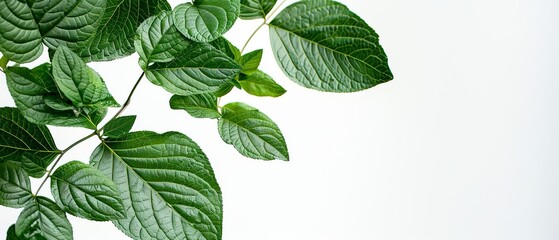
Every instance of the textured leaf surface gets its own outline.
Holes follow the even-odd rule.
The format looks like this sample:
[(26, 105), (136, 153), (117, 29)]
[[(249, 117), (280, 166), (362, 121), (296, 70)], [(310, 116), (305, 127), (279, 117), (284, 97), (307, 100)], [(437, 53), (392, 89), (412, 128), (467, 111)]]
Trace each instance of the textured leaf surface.
[(61, 126), (79, 126), (94, 129), (96, 124), (100, 122), (107, 112), (106, 108), (102, 108), (88, 113), (90, 117), (85, 116), (83, 111), (77, 115), (73, 110), (59, 111), (50, 107), (45, 102), (45, 97), (52, 98), (61, 98), (62, 94), (58, 90), (52, 76), (50, 64), (43, 64), (31, 70), (20, 67), (12, 67), (7, 69), (6, 73), (7, 79), (7, 83), (10, 93), (14, 99), (17, 107), (28, 120), (37, 124), (45, 124)]
[(262, 49), (258, 50), (256, 50), (248, 53), (244, 55), (239, 59), (239, 63), (242, 67), (241, 73), (248, 75), (250, 75), (256, 72), (257, 71), (261, 61), (263, 53)]
[(203, 93), (208, 93), (216, 91), (228, 80), (233, 79), (240, 71), (240, 66), (226, 55), (209, 44), (201, 43), (190, 44), (190, 47), (179, 55), (176, 59), (166, 63), (155, 63), (148, 67), (146, 74), (147, 78), (153, 83), (162, 87), (171, 93), (184, 96)]
[(268, 13), (272, 10), (277, 1), (278, 0), (241, 0), (241, 5), (240, 18), (248, 20), (252, 19), (265, 18)]
[(217, 97), (213, 94), (210, 93), (206, 94), (201, 94), (188, 96), (184, 96), (174, 95), (170, 100), (170, 105), (172, 109), (182, 109), (189, 113), (192, 117), (199, 118), (211, 118), (213, 119), (218, 118), (221, 116), (218, 110), (217, 101)]
[[(28, 154), (33, 156), (32, 161), (43, 169), (43, 174), (45, 168), (50, 164), (56, 155), (60, 152), (57, 148), (47, 127), (34, 124), (26, 120), (16, 108), (0, 108), (0, 163), (9, 160), (18, 162), (22, 162), (24, 157)], [(41, 177), (34, 174), (37, 177)]]
[(241, 54), (240, 50), (236, 47), (224, 37), (221, 37), (209, 43), (212, 45), (212, 46), (224, 53), (230, 58), (234, 60), (240, 59), (241, 55)]
[(6, 163), (0, 163), (0, 204), (9, 207), (16, 208), (20, 208), (25, 206), (32, 198), (31, 188), (30, 183), (29, 177), (22, 168), (15, 167), (10, 165)]
[(183, 134), (173, 132), (162, 134), (150, 132), (137, 132), (128, 134), (116, 139), (108, 139), (106, 143), (98, 147), (91, 156), (91, 163), (112, 179), (116, 184), (123, 200), (127, 213), (127, 218), (113, 221), (116, 226), (129, 236), (135, 239), (182, 239), (215, 240), (221, 239), (222, 225), (222, 205), (221, 192), (209, 162), (205, 155), (195, 143)]
[(150, 62), (168, 62), (176, 58), (180, 52), (188, 48), (191, 43), (191, 41), (185, 37), (176, 29), (171, 11), (165, 11), (158, 15), (149, 18), (141, 24), (137, 31), (137, 36), (134, 43), (136, 51), (140, 56), (140, 65), (144, 70)]
[(259, 70), (258, 70), (251, 75), (247, 75), (241, 74), (239, 78), (239, 82), (243, 89), (248, 93), (255, 96), (261, 96), (278, 97), (284, 94), (286, 91), (283, 87), (278, 84), (267, 74)]
[(109, 137), (119, 137), (129, 132), (132, 128), (135, 122), (136, 118), (136, 116), (124, 116), (113, 119), (107, 123), (104, 127), (103, 135)]
[(44, 197), (38, 196), (31, 201), (23, 210), (18, 218), (15, 226), (16, 234), (20, 239), (42, 239), (69, 240), (73, 239), (72, 235), (73, 233), (71, 225), (63, 211), (51, 200)]
[(185, 3), (177, 6), (173, 11), (174, 18), (178, 29), (183, 35), (192, 40), (199, 42), (210, 42), (220, 37), (231, 28), (239, 15), (240, 7), (240, 0), (197, 0), (192, 3)]
[(234, 146), (238, 152), (245, 156), (256, 159), (267, 160), (275, 160), (273, 159), (285, 160), (289, 159), (287, 147), (283, 136), (278, 126), (267, 116), (258, 110), (243, 103), (229, 103), (222, 108), (222, 117), (218, 122), (218, 128), (220, 136), (225, 142)]
[(83, 50), (79, 52), (79, 55), (86, 60), (91, 61), (103, 61), (112, 60), (132, 54), (134, 51), (134, 38), (137, 29), (144, 20), (159, 13), (171, 9), (166, 0), (107, 0), (106, 9), (100, 20), (99, 26), (95, 34), (88, 42)]
[(0, 3), (0, 51), (9, 59), (14, 62), (23, 63), (30, 62), (38, 58), (43, 51), (42, 38), (37, 24), (34, 19), (31, 9), (25, 1), (11, 0), (2, 0)]
[(61, 166), (55, 171), (51, 177), (51, 190), (54, 198), (60, 207), (65, 211), (73, 215), (91, 220), (102, 221), (124, 218), (125, 212), (122, 200), (117, 190), (115, 183), (98, 170), (88, 165), (78, 161), (72, 161)]
[(295, 3), (284, 9), (270, 24), (270, 37), (276, 60), (284, 72), (290, 79), (303, 86), (313, 89), (332, 92), (354, 92), (370, 88), (378, 84), (386, 82), (393, 78), (387, 62), (387, 57), (379, 43), (378, 36), (371, 27), (345, 6), (337, 2), (329, 0), (309, 0)]

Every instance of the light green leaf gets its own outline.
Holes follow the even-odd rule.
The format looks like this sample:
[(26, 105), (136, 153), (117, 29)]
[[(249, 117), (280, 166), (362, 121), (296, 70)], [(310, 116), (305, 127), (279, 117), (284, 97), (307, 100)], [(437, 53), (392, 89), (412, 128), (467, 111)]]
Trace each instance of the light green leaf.
[(19, 216), (15, 225), (16, 235), (22, 239), (26, 239), (69, 240), (73, 239), (73, 233), (71, 225), (66, 216), (63, 210), (62, 210), (51, 200), (42, 196), (38, 196), (32, 200), (29, 204), (27, 204)]
[(87, 42), (86, 46), (82, 51), (78, 52), (81, 57), (88, 61), (107, 61), (123, 57), (134, 53), (134, 39), (137, 29), (143, 21), (150, 17), (171, 9), (166, 0), (107, 0), (106, 9), (100, 20), (99, 26), (93, 37)]
[(0, 163), (0, 204), (5, 206), (15, 208), (19, 208), (23, 207), (31, 200), (33, 196), (31, 192), (31, 189), (29, 177), (23, 169), (11, 165), (6, 163)]
[(91, 158), (91, 163), (115, 182), (123, 200), (125, 206), (127, 218), (113, 221), (115, 225), (127, 235), (135, 239), (182, 239), (215, 240), (221, 239), (222, 227), (222, 202), (221, 193), (208, 160), (197, 144), (183, 134), (172, 132), (161, 134), (150, 132), (138, 132), (129, 134), (116, 139), (109, 139), (95, 150)]
[(24, 155), (28, 154), (34, 157), (32, 161), (42, 167), (43, 169), (47, 167), (60, 152), (57, 148), (47, 127), (34, 124), (26, 120), (16, 108), (0, 108), (0, 162), (4, 162), (10, 160), (22, 163)]
[(7, 232), (7, 235), (6, 240), (19, 240), (21, 239), (17, 237), (15, 230), (15, 224), (14, 224), (10, 226)]
[(28, 121), (38, 124), (46, 124), (60, 126), (70, 126), (83, 127), (95, 129), (95, 125), (101, 121), (107, 112), (106, 108), (96, 109), (86, 109), (77, 114), (72, 110), (64, 111), (57, 111), (50, 107), (45, 102), (45, 98), (61, 98), (62, 94), (58, 90), (51, 74), (51, 65), (47, 63), (39, 66), (31, 70), (20, 67), (10, 67), (6, 70), (7, 82), (8, 88), (18, 108)]
[(240, 18), (242, 19), (249, 20), (254, 19), (265, 18), (267, 15), (273, 8), (277, 1), (278, 0), (241, 0), (241, 7)]
[(240, 59), (241, 55), (241, 54), (240, 50), (231, 43), (225, 38), (221, 37), (209, 43), (210, 44), (217, 49), (224, 53), (230, 58), (234, 60)]
[(149, 18), (141, 24), (137, 31), (137, 36), (135, 39), (134, 43), (136, 51), (140, 56), (140, 64), (143, 69), (146, 69), (149, 63), (158, 62), (168, 62), (175, 59), (178, 54), (188, 48), (191, 43), (191, 41), (182, 35), (176, 28), (173, 21), (172, 11), (165, 11), (156, 16), (151, 17)]
[(58, 88), (65, 96), (73, 102), (74, 106), (80, 108), (85, 106), (104, 107), (118, 107), (119, 105), (110, 94), (104, 82), (98, 74), (93, 69), (89, 68), (79, 56), (66, 47), (60, 46), (56, 51), (53, 58), (52, 65), (54, 80)]
[(241, 74), (239, 78), (239, 82), (243, 89), (248, 93), (255, 96), (261, 96), (278, 97), (284, 94), (286, 91), (283, 87), (278, 84), (267, 74), (259, 70), (251, 75), (247, 75)]
[(188, 96), (184, 96), (174, 95), (170, 100), (170, 105), (172, 109), (182, 109), (189, 113), (192, 117), (199, 118), (209, 118), (213, 119), (218, 118), (221, 116), (217, 108), (217, 97), (213, 94), (209, 93), (207, 94), (200, 94)]
[(272, 160), (277, 159), (286, 161), (289, 159), (287, 147), (283, 136), (278, 126), (268, 117), (257, 109), (242, 103), (229, 103), (222, 108), (222, 117), (218, 122), (218, 128), (220, 136), (225, 142), (234, 146), (238, 152), (247, 157), (264, 160)]
[(41, 54), (43, 50), (42, 39), (41, 35), (30, 8), (25, 1), (13, 0), (1, 0), (0, 4), (0, 51), (9, 59), (14, 62), (23, 63), (30, 62), (38, 58)]
[(354, 92), (370, 88), (376, 85), (391, 80), (393, 76), (388, 66), (387, 57), (379, 43), (378, 34), (365, 22), (345, 6), (337, 2), (329, 0), (309, 0), (296, 2), (283, 10), (270, 24), (270, 37), (275, 58), (284, 72), (290, 79), (303, 86), (313, 89), (331, 92)]
[(54, 199), (63, 210), (73, 215), (91, 220), (104, 221), (125, 218), (125, 210), (120, 196), (117, 190), (115, 183), (98, 170), (88, 165), (78, 161), (72, 161), (61, 166), (55, 171), (51, 177), (51, 189)]
[(131, 130), (136, 119), (136, 116), (122, 116), (124, 117), (120, 117), (113, 119), (106, 124), (103, 129), (104, 129), (103, 134), (105, 136), (114, 138), (119, 137), (127, 133)]
[(209, 42), (218, 38), (228, 31), (234, 24), (239, 14), (240, 8), (240, 0), (197, 0), (192, 3), (185, 3), (177, 6), (173, 11), (174, 21), (179, 31), (185, 36), (193, 41), (202, 42)]
[(149, 66), (146, 72), (147, 78), (153, 83), (162, 87), (169, 92), (174, 94), (186, 96), (195, 94), (215, 92), (224, 84), (229, 80), (234, 78), (240, 71), (240, 66), (226, 55), (220, 51), (208, 44), (202, 43), (193, 43), (175, 59), (166, 63), (155, 63)]
[(244, 55), (239, 59), (239, 63), (242, 67), (241, 73), (248, 75), (250, 75), (256, 72), (257, 71), (261, 61), (263, 53), (263, 49), (259, 49), (248, 53)]

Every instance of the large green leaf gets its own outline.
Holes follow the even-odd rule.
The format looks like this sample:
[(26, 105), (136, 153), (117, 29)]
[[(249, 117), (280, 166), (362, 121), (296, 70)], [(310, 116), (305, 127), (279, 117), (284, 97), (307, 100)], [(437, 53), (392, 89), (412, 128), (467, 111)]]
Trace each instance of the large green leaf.
[(66, 216), (63, 210), (62, 210), (51, 200), (42, 196), (38, 196), (31, 201), (23, 210), (19, 216), (15, 225), (16, 235), (22, 239), (26, 239), (69, 240), (73, 239), (73, 233), (71, 225)]
[(345, 6), (337, 2), (329, 0), (309, 0), (296, 2), (283, 10), (270, 24), (270, 37), (276, 60), (284, 72), (290, 79), (303, 86), (313, 89), (332, 92), (354, 92), (370, 88), (376, 85), (391, 80), (393, 76), (388, 66), (387, 57), (379, 43), (378, 35), (364, 21)]
[(81, 108), (85, 106), (102, 107), (118, 107), (119, 105), (110, 94), (104, 82), (98, 74), (93, 69), (89, 68), (81, 58), (71, 50), (64, 46), (60, 46), (56, 51), (52, 60), (52, 70), (55, 82), (58, 88), (67, 98), (73, 102), (74, 106)]
[(47, 63), (39, 66), (31, 70), (21, 67), (11, 67), (6, 70), (7, 84), (10, 92), (15, 101), (16, 105), (28, 121), (38, 124), (46, 124), (60, 126), (77, 126), (95, 129), (97, 123), (101, 121), (107, 112), (106, 108), (94, 109), (86, 109), (77, 112), (73, 110), (61, 111), (52, 108), (44, 102), (46, 97), (50, 99), (55, 98), (62, 99), (62, 94), (58, 90), (51, 74), (51, 65)]
[(147, 68), (146, 75), (151, 82), (162, 87), (171, 93), (184, 96), (203, 93), (208, 93), (216, 91), (229, 80), (234, 78), (240, 71), (241, 67), (233, 60), (226, 55), (209, 44), (203, 43), (193, 43), (175, 59), (169, 62), (163, 63), (154, 63)]
[(103, 136), (112, 137), (119, 137), (127, 133), (131, 130), (136, 119), (136, 116), (123, 116), (111, 120), (104, 126), (103, 131)]
[(240, 18), (248, 20), (252, 19), (265, 18), (268, 13), (272, 10), (277, 1), (278, 0), (241, 0), (241, 5)]
[(192, 3), (186, 3), (179, 5), (173, 10), (173, 14), (177, 28), (183, 35), (192, 40), (199, 42), (209, 42), (218, 38), (228, 31), (234, 24), (239, 14), (240, 8), (240, 0), (197, 0)]
[(172, 11), (165, 11), (158, 15), (149, 18), (141, 24), (137, 31), (137, 36), (134, 42), (136, 51), (140, 56), (140, 65), (144, 70), (150, 62), (168, 62), (176, 58), (176, 56), (190, 45), (191, 41), (182, 35), (176, 28), (173, 21)]
[(30, 174), (35, 177), (39, 177), (43, 175), (45, 169), (60, 152), (57, 148), (47, 127), (34, 124), (26, 120), (16, 108), (0, 108), (0, 162), (4, 162), (8, 160), (19, 162), (23, 162), (25, 156), (32, 156), (31, 161), (40, 167), (43, 171), (38, 174)]
[(218, 118), (221, 116), (218, 110), (217, 101), (217, 97), (211, 93), (201, 94), (188, 96), (184, 96), (174, 95), (170, 100), (170, 105), (172, 109), (180, 109), (184, 110), (189, 113), (192, 117), (199, 118), (211, 118), (213, 119)]
[(209, 162), (205, 155), (193, 141), (183, 134), (172, 132), (161, 134), (150, 132), (138, 132), (129, 134), (116, 139), (109, 139), (95, 150), (91, 158), (91, 163), (116, 183), (127, 211), (127, 218), (113, 221), (116, 226), (129, 236), (135, 239), (182, 239), (215, 240), (221, 239), (222, 225), (222, 205), (221, 192)]
[(274, 97), (278, 97), (284, 94), (286, 91), (283, 87), (276, 83), (269, 75), (265, 73), (260, 70), (258, 70), (251, 75), (247, 75), (241, 74), (239, 77), (239, 82), (243, 89), (248, 93), (255, 96), (259, 96), (266, 97), (264, 96)]
[(222, 117), (218, 122), (218, 128), (220, 136), (225, 142), (234, 146), (238, 152), (245, 156), (256, 159), (267, 160), (275, 160), (273, 159), (285, 160), (289, 159), (287, 147), (283, 136), (278, 126), (268, 117), (257, 109), (242, 103), (229, 103), (222, 108)]
[(83, 50), (78, 55), (89, 61), (103, 61), (112, 60), (132, 54), (134, 51), (134, 38), (137, 29), (144, 20), (161, 12), (166, 11), (171, 9), (166, 0), (107, 0), (106, 10), (101, 18), (99, 26), (95, 34), (88, 42)]
[(30, 62), (38, 58), (41, 54), (43, 50), (41, 33), (40, 32), (33, 16), (31, 9), (25, 1), (11, 0), (2, 0), (0, 3), (0, 51), (9, 59), (14, 62), (23, 63)]
[(6, 163), (0, 163), (0, 204), (8, 207), (17, 208), (23, 207), (31, 200), (33, 196), (31, 192), (31, 189), (29, 177), (23, 169), (11, 165)]
[(91, 220), (104, 221), (125, 218), (125, 210), (120, 196), (117, 190), (115, 183), (98, 170), (88, 165), (78, 161), (72, 161), (59, 167), (51, 176), (51, 190), (54, 198), (61, 208), (65, 211), (73, 215)]

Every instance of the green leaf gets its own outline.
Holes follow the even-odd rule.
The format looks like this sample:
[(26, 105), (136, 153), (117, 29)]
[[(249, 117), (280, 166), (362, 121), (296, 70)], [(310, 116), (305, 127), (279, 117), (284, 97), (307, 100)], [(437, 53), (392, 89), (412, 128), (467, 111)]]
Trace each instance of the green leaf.
[(71, 225), (66, 216), (63, 210), (62, 210), (51, 200), (42, 196), (38, 196), (31, 201), (23, 210), (19, 216), (15, 225), (16, 235), (22, 239), (44, 239), (69, 240), (73, 239), (72, 235), (73, 233)]
[(209, 43), (212, 45), (212, 46), (224, 53), (230, 58), (234, 60), (241, 58), (241, 54), (240, 50), (231, 43), (225, 38), (221, 37)]
[(10, 226), (7, 232), (7, 235), (6, 240), (19, 240), (21, 239), (17, 237), (15, 230), (15, 224), (14, 224)]
[(286, 91), (283, 87), (278, 84), (267, 74), (259, 70), (251, 75), (245, 75), (241, 74), (239, 78), (239, 82), (243, 89), (248, 93), (255, 96), (261, 96), (278, 97), (284, 94)]
[(95, 150), (91, 158), (91, 163), (115, 182), (127, 209), (127, 218), (113, 221), (115, 225), (127, 235), (135, 239), (183, 239), (216, 240), (221, 239), (222, 225), (222, 203), (221, 192), (209, 162), (205, 155), (193, 141), (183, 134), (172, 132), (161, 134), (150, 132), (138, 132), (129, 134), (116, 139), (109, 139)]
[(43, 99), (44, 103), (49, 107), (55, 110), (62, 111), (74, 110), (75, 108), (72, 104), (71, 102), (68, 102), (58, 96), (54, 96), (50, 95), (48, 96), (44, 96)]
[(238, 152), (247, 157), (264, 160), (275, 160), (273, 159), (285, 160), (289, 159), (287, 147), (283, 136), (278, 126), (268, 117), (257, 109), (242, 103), (230, 103), (224, 106), (222, 110), (222, 117), (218, 122), (218, 128), (220, 136), (225, 142), (234, 146)]
[(241, 7), (240, 18), (242, 19), (249, 20), (254, 19), (265, 18), (267, 15), (273, 8), (277, 1), (278, 0), (241, 0)]
[(76, 216), (91, 220), (104, 221), (125, 218), (125, 210), (120, 196), (117, 190), (115, 183), (98, 170), (88, 165), (78, 161), (72, 161), (61, 166), (55, 171), (51, 177), (51, 190), (54, 198), (58, 204), (64, 211)]
[(15, 208), (19, 208), (23, 207), (31, 200), (33, 196), (31, 192), (31, 189), (29, 177), (23, 169), (15, 167), (9, 164), (5, 163), (0, 163), (0, 204), (5, 206)]
[(116, 107), (120, 106), (114, 99), (109, 92), (104, 82), (98, 74), (93, 69), (89, 68), (79, 56), (66, 47), (60, 46), (56, 51), (53, 58), (52, 65), (54, 80), (58, 88), (65, 96), (73, 102), (74, 106), (80, 108), (85, 106), (104, 107)]
[(140, 56), (140, 64), (143, 69), (146, 69), (149, 63), (158, 62), (168, 62), (175, 59), (178, 54), (188, 48), (191, 43), (191, 41), (182, 35), (176, 28), (173, 21), (172, 11), (165, 11), (158, 15), (149, 18), (141, 24), (137, 31), (137, 36), (134, 42), (136, 51)]
[(134, 39), (137, 29), (143, 21), (150, 17), (171, 9), (166, 0), (107, 0), (106, 9), (100, 20), (100, 24), (94, 36), (88, 42), (83, 50), (78, 54), (87, 61), (107, 61), (123, 57), (134, 53)]
[(33, 162), (41, 166), (44, 170), (60, 152), (57, 148), (47, 127), (34, 124), (26, 120), (16, 108), (0, 108), (0, 162), (4, 162), (10, 160), (22, 163), (24, 155), (28, 154), (33, 157)]
[(228, 82), (228, 83), (221, 85), (219, 89), (212, 93), (217, 97), (221, 97), (224, 96), (230, 92), (233, 89), (234, 85), (232, 83)]
[(240, 67), (236, 62), (220, 51), (208, 44), (202, 43), (195, 43), (190, 45), (188, 49), (183, 52), (175, 59), (166, 63), (155, 63), (149, 66), (146, 72), (147, 78), (153, 83), (162, 87), (169, 92), (174, 94), (186, 96), (195, 94), (215, 92), (228, 80), (233, 79), (240, 71)]
[(115, 138), (125, 134), (129, 132), (133, 126), (135, 122), (136, 118), (136, 116), (122, 116), (124, 117), (120, 117), (113, 119), (107, 123), (104, 127), (103, 135), (109, 137)]
[(1, 0), (0, 4), (0, 51), (9, 59), (14, 62), (23, 63), (30, 62), (38, 58), (41, 54), (43, 50), (42, 39), (41, 35), (30, 8), (25, 1), (13, 0)]
[(244, 55), (239, 59), (239, 63), (242, 67), (241, 73), (248, 75), (250, 75), (256, 72), (257, 71), (261, 61), (263, 53), (262, 49), (258, 50), (256, 50), (251, 52)]
[(183, 35), (192, 40), (199, 42), (209, 42), (218, 38), (228, 31), (234, 24), (239, 14), (240, 8), (240, 0), (197, 0), (192, 3), (186, 3), (178, 5), (173, 11), (174, 20), (178, 29)]
[(379, 43), (378, 34), (365, 22), (345, 6), (337, 2), (329, 0), (309, 0), (296, 2), (283, 10), (270, 24), (270, 37), (275, 58), (284, 72), (290, 79), (303, 86), (313, 89), (331, 92), (354, 92), (370, 88), (376, 85), (391, 80), (393, 76), (389, 68), (386, 55)]
[(51, 65), (47, 63), (39, 66), (31, 70), (20, 67), (9, 67), (6, 71), (8, 89), (13, 97), (18, 108), (28, 121), (38, 124), (46, 124), (60, 126), (70, 126), (83, 127), (95, 129), (95, 125), (101, 121), (107, 112), (106, 108), (96, 109), (87, 109), (83, 111), (78, 115), (72, 110), (64, 111), (57, 111), (45, 103), (45, 98), (61, 98), (62, 94), (58, 90), (51, 74)]
[(209, 118), (213, 119), (218, 118), (221, 116), (217, 108), (217, 97), (213, 94), (209, 93), (207, 94), (201, 94), (188, 96), (184, 96), (174, 95), (170, 100), (170, 105), (172, 109), (182, 109), (189, 113), (192, 117), (199, 118)]

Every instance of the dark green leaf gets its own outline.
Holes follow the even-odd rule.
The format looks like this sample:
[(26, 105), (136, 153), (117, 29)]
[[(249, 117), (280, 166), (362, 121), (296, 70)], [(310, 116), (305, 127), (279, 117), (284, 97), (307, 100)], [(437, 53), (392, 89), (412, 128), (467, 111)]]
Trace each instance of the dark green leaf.
[(16, 108), (0, 108), (0, 163), (9, 160), (19, 162), (23, 162), (23, 157), (28, 155), (33, 157), (33, 162), (45, 168), (51, 163), (55, 156), (61, 152), (57, 148), (47, 127), (34, 124), (26, 120)]
[(62, 111), (74, 110), (75, 108), (72, 104), (71, 102), (68, 102), (58, 96), (49, 95), (44, 97), (43, 96), (44, 103), (49, 107), (55, 110)]
[(252, 19), (265, 18), (268, 13), (272, 10), (277, 1), (278, 0), (241, 0), (241, 7), (240, 18), (248, 20)]
[(23, 63), (30, 62), (36, 59), (41, 55), (43, 48), (41, 35), (30, 8), (25, 1), (13, 0), (2, 0), (0, 4), (0, 51), (9, 59), (14, 62)]
[(120, 117), (113, 119), (107, 123), (104, 127), (103, 135), (109, 137), (115, 138), (125, 134), (129, 132), (132, 128), (136, 119), (136, 116), (122, 116), (124, 117)]
[(262, 57), (263, 51), (261, 48), (260, 50), (256, 50), (251, 52), (244, 55), (239, 59), (239, 63), (242, 67), (241, 73), (248, 75), (250, 75), (256, 72), (257, 71), (260, 64)]
[(228, 82), (229, 83), (224, 84), (219, 87), (219, 89), (212, 93), (217, 97), (221, 97), (224, 96), (230, 92), (233, 89), (234, 85)]
[(329, 0), (309, 0), (296, 2), (283, 10), (270, 24), (270, 36), (273, 50), (277, 61), (284, 72), (290, 79), (303, 86), (317, 90), (333, 92), (354, 92), (370, 88), (376, 85), (391, 80), (393, 76), (388, 66), (387, 57), (379, 43), (378, 34), (365, 22), (345, 6), (337, 2)]
[(51, 158), (45, 159), (43, 159), (39, 156), (30, 152), (25, 152), (27, 153), (24, 153), (19, 161), (21, 162), (21, 168), (30, 176), (35, 178), (39, 178), (43, 176), (45, 173), (52, 160)]
[(259, 70), (251, 75), (245, 75), (241, 74), (239, 78), (239, 82), (243, 89), (248, 93), (255, 96), (263, 96), (278, 97), (284, 94), (286, 91), (283, 87), (278, 84), (267, 74)]
[(51, 190), (54, 198), (60, 207), (65, 211), (73, 215), (91, 220), (104, 221), (125, 218), (125, 210), (120, 196), (117, 190), (115, 183), (98, 170), (88, 165), (78, 161), (72, 161), (61, 166), (55, 171), (51, 177)]
[(73, 239), (72, 234), (73, 234), (71, 225), (66, 216), (63, 210), (62, 210), (51, 200), (44, 197), (38, 196), (29, 203), (25, 207), (18, 218), (15, 226), (16, 234), (20, 239), (44, 239), (69, 240)]
[(234, 146), (238, 152), (245, 156), (256, 159), (267, 160), (275, 160), (273, 159), (285, 160), (289, 159), (287, 147), (283, 136), (278, 126), (267, 116), (258, 110), (243, 103), (229, 103), (222, 108), (222, 117), (218, 122), (218, 128), (220, 136), (225, 142)]
[(234, 60), (240, 59), (241, 55), (241, 54), (240, 50), (231, 43), (225, 38), (221, 37), (209, 43), (212, 45), (212, 46), (224, 53), (230, 58)]
[(134, 51), (134, 38), (137, 29), (143, 21), (164, 11), (170, 10), (170, 7), (166, 0), (107, 0), (106, 9), (100, 20), (100, 24), (95, 34), (88, 42), (83, 50), (79, 52), (80, 56), (89, 61), (103, 61), (112, 60), (132, 54)]
[(127, 209), (127, 218), (113, 221), (116, 226), (129, 236), (135, 239), (183, 239), (216, 240), (221, 239), (222, 225), (222, 205), (221, 192), (209, 162), (205, 155), (195, 143), (185, 135), (174, 132), (159, 134), (151, 132), (135, 132), (116, 139), (109, 139), (95, 150), (91, 158), (91, 163), (115, 182)]
[(31, 189), (29, 177), (23, 169), (15, 167), (9, 164), (4, 163), (0, 163), (0, 204), (5, 206), (15, 208), (19, 208), (23, 207), (31, 200), (33, 196), (31, 192)]
[(240, 7), (240, 0), (197, 0), (192, 3), (185, 3), (177, 6), (173, 11), (174, 20), (178, 29), (183, 35), (192, 40), (199, 42), (210, 42), (220, 37), (231, 28), (239, 15)]
[(98, 74), (93, 69), (89, 68), (81, 58), (71, 50), (64, 46), (59, 46), (54, 55), (52, 63), (52, 70), (55, 82), (58, 88), (65, 96), (73, 102), (74, 106), (80, 108), (85, 106), (106, 107), (118, 107), (119, 105), (110, 94), (104, 82)]
[(7, 232), (7, 235), (6, 240), (19, 240), (21, 239), (17, 237), (15, 230), (15, 224), (14, 224), (10, 226)]
[(106, 108), (96, 109), (87, 109), (78, 113), (71, 110), (65, 111), (57, 111), (50, 107), (45, 102), (45, 97), (52, 98), (61, 98), (62, 94), (58, 90), (51, 74), (51, 65), (47, 63), (30, 70), (26, 68), (18, 67), (10, 67), (6, 70), (7, 84), (10, 92), (15, 101), (16, 105), (28, 121), (38, 124), (45, 124), (61, 126), (77, 126), (95, 129), (95, 125), (100, 122), (107, 112)]
[(170, 100), (170, 105), (172, 109), (182, 109), (189, 113), (192, 116), (196, 118), (211, 118), (213, 119), (218, 118), (221, 116), (217, 108), (217, 97), (213, 94), (209, 93), (207, 94), (201, 94), (188, 96), (184, 96), (174, 95)]
[(148, 67), (146, 74), (147, 78), (153, 83), (162, 87), (171, 93), (184, 96), (203, 93), (208, 93), (217, 91), (227, 80), (232, 79), (240, 72), (240, 66), (226, 55), (220, 51), (208, 44), (200, 43), (195, 43), (190, 45), (188, 49), (183, 52), (175, 59), (167, 63), (155, 63)]

